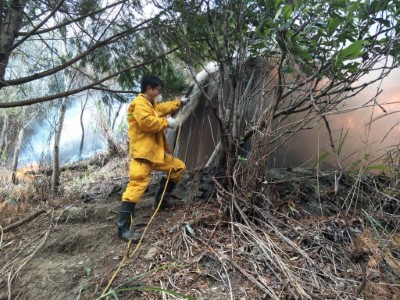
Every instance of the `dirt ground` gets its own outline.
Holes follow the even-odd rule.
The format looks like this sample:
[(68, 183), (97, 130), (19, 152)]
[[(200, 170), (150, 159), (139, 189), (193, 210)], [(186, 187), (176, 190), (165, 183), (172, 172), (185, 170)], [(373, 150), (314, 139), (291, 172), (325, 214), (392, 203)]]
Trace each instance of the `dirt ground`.
[[(205, 202), (196, 201), (190, 204), (177, 202), (174, 208), (159, 212), (145, 232), (143, 241), (132, 257), (126, 259), (118, 270), (128, 250), (131, 257), (136, 245), (132, 244), (130, 248), (115, 236), (120, 197), (117, 193), (109, 197), (98, 197), (88, 200), (66, 200), (43, 203), (17, 216), (17, 220), (43, 208), (47, 211), (34, 220), (3, 234), (0, 246), (0, 269), (3, 273), (0, 279), (0, 299), (100, 299), (107, 286), (111, 282), (106, 299), (173, 299), (246, 300), (271, 299), (256, 282), (270, 282), (271, 287), (284, 292), (286, 283), (277, 283), (267, 276), (250, 277), (239, 263), (235, 267), (220, 262), (219, 256), (225, 257), (225, 261), (241, 258), (254, 257), (254, 273), (265, 274), (265, 262), (257, 258), (256, 246), (232, 240), (232, 230), (222, 216), (224, 208), (215, 199)], [(373, 232), (365, 228), (359, 238), (366, 253), (357, 253), (366, 263), (367, 281), (358, 299), (372, 299), (393, 300), (400, 299), (400, 237), (396, 228), (390, 242), (383, 247), (374, 246)], [(323, 250), (321, 244), (316, 242), (318, 229), (333, 242), (347, 244), (346, 239), (328, 230), (339, 226), (337, 216), (315, 216), (302, 212), (302, 206), (298, 203), (291, 204), (284, 207), (292, 207), (298, 214), (285, 218), (286, 226), (290, 225), (298, 231), (289, 236), (311, 256)], [(362, 281), (362, 271), (360, 267), (347, 265), (348, 270), (343, 269), (345, 258), (331, 245), (332, 253), (338, 256), (331, 260), (316, 262), (328, 266), (339, 277), (343, 276), (348, 285), (355, 284), (349, 295), (353, 294)], [(134, 229), (143, 232), (152, 216), (151, 197), (144, 197), (137, 207)], [(293, 264), (292, 268), (307, 268), (295, 254), (289, 259)], [(323, 296), (315, 299), (353, 299), (339, 295)], [(303, 227), (314, 234), (297, 236)], [(295, 299), (282, 292), (280, 299)], [(362, 226), (355, 221), (353, 226)], [(305, 208), (311, 203), (304, 203)]]
[[(4, 236), (2, 243), (2, 253), (1, 264), (12, 262), (14, 257), (23, 258), (17, 265), (22, 269), (12, 270), (12, 276), (17, 276), (10, 288), (12, 299), (96, 299), (100, 296), (116, 271), (128, 249), (128, 245), (116, 237), (117, 212), (119, 207), (119, 198), (113, 197), (86, 202), (76, 201), (43, 214), (29, 224), (23, 225)], [(200, 203), (189, 205), (178, 203), (175, 207), (166, 211), (160, 211), (149, 226), (139, 249), (133, 257), (126, 260), (112, 284), (113, 288), (133, 288), (132, 291), (119, 292), (118, 299), (164, 299), (156, 289), (163, 288), (168, 292), (191, 296), (195, 299), (227, 299), (226, 275), (222, 274), (220, 266), (213, 261), (205, 249), (197, 249), (186, 243), (182, 237), (193, 234), (187, 222), (192, 219), (212, 216), (216, 213), (208, 211), (218, 209), (215, 205)], [(134, 221), (134, 229), (143, 232), (153, 213), (151, 207), (152, 199), (142, 199), (137, 208), (137, 217)], [(235, 295), (243, 295), (244, 299), (261, 299), (260, 296), (250, 294), (258, 292), (253, 288), (240, 285), (240, 277), (233, 272), (230, 279), (232, 288), (236, 290)], [(7, 299), (7, 283), (3, 277), (0, 283), (0, 299)], [(136, 245), (132, 244), (129, 250), (132, 254)]]
[[(26, 259), (32, 255), (20, 271), (13, 270), (17, 277), (11, 288), (12, 299), (92, 299), (99, 297), (117, 269), (128, 248), (127, 244), (116, 237), (117, 212), (119, 207), (119, 198), (115, 198), (99, 199), (85, 203), (78, 201), (40, 216), (36, 220), (5, 235), (3, 241), (1, 263), (11, 262), (14, 256), (18, 254)], [(201, 294), (204, 299), (217, 299), (218, 292), (211, 287), (214, 279), (192, 261), (186, 266), (184, 261), (171, 253), (171, 244), (179, 232), (186, 229), (179, 220), (184, 220), (188, 214), (196, 214), (204, 210), (204, 204), (190, 207), (178, 207), (172, 211), (160, 211), (148, 229), (137, 255), (126, 261), (114, 282), (113, 288), (131, 279), (133, 285), (126, 287), (143, 286), (151, 287), (151, 282), (156, 286), (173, 287), (173, 290), (183, 294)], [(138, 206), (134, 229), (143, 231), (152, 214), (151, 199), (143, 199)], [(129, 293), (136, 299), (159, 299), (159, 292), (125, 292), (125, 297), (119, 299), (130, 299)], [(6, 282), (0, 282), (1, 292), (0, 299), (6, 299)], [(208, 294), (198, 290), (202, 282), (211, 288)], [(195, 261), (200, 254), (198, 253), (190, 259)], [(135, 245), (131, 244), (130, 252), (134, 250)], [(191, 252), (199, 252), (196, 248)]]

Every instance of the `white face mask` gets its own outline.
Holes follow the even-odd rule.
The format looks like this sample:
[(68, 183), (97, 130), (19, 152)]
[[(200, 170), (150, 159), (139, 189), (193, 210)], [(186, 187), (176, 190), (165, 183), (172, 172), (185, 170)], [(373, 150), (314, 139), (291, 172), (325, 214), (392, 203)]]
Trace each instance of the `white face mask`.
[(162, 102), (162, 95), (160, 94), (155, 97), (157, 98), (155, 98), (158, 103)]

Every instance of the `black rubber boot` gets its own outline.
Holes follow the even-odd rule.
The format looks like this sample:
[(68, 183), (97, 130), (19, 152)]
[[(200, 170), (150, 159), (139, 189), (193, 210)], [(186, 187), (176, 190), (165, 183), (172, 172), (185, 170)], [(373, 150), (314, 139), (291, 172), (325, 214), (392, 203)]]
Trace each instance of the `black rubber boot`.
[(138, 242), (140, 240), (141, 234), (133, 231), (130, 229), (131, 225), (131, 216), (133, 216), (135, 211), (135, 203), (131, 202), (123, 201), (122, 200), (119, 214), (118, 229), (118, 237), (128, 242), (130, 241), (134, 242)]
[[(157, 208), (162, 196), (165, 186), (167, 179), (168, 178), (163, 177), (162, 178), (159, 184), (159, 187), (156, 192), (152, 207), (154, 211)], [(170, 180), (169, 179), (166, 189), (162, 202), (160, 209), (164, 209), (170, 207), (169, 202), (168, 204), (168, 199), (176, 184)]]

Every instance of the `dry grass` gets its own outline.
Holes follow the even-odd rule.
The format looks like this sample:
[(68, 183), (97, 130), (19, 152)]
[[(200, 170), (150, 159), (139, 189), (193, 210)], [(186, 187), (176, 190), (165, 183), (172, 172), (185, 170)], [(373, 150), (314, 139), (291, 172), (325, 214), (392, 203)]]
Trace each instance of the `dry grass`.
[(76, 170), (67, 170), (61, 173), (61, 178), (62, 194), (65, 199), (78, 199), (85, 195), (94, 195), (101, 196), (108, 195), (115, 186), (119, 186), (125, 183), (128, 178), (129, 162), (128, 158), (118, 158), (109, 161), (106, 165), (102, 167), (94, 165), (88, 165), (84, 171)]
[(17, 214), (25, 213), (32, 210), (32, 208), (42, 204), (42, 201), (47, 200), (48, 194), (49, 179), (43, 176), (27, 175), (21, 172), (17, 173), (17, 184), (13, 184), (11, 179), (12, 177), (12, 172), (1, 167), (0, 174), (0, 184), (2, 188), (0, 190), (0, 210), (2, 214), (2, 221), (6, 223)]
[[(104, 197), (111, 193), (114, 188), (125, 185), (128, 176), (129, 160), (125, 159), (115, 159), (103, 166), (91, 165), (84, 162), (73, 165), (71, 168), (65, 167), (65, 171), (61, 172), (61, 184), (60, 193), (54, 197), (50, 196), (50, 187), (51, 177), (39, 172), (34, 173), (21, 171), (17, 172), (17, 184), (12, 184), (12, 172), (3, 168), (0, 169), (0, 184), (2, 188), (0, 190), (0, 210), (4, 218), (2, 223), (7, 223), (16, 216), (30, 211), (37, 206), (43, 206), (49, 200), (68, 200), (81, 199), (87, 195)], [(85, 168), (79, 169), (80, 164)]]
[[(345, 189), (341, 197), (352, 205), (346, 208), (348, 221), (340, 213), (329, 215), (307, 215), (301, 212), (301, 201), (292, 202), (279, 198), (273, 190), (263, 193), (264, 206), (252, 198), (260, 192), (237, 189), (231, 192), (217, 184), (217, 198), (203, 208), (200, 214), (192, 215), (189, 208), (186, 216), (176, 221), (176, 231), (162, 249), (169, 249), (171, 257), (180, 265), (179, 272), (172, 272), (166, 277), (153, 276), (154, 285), (176, 290), (178, 283), (190, 279), (190, 274), (205, 275), (204, 265), (214, 265), (220, 271), (207, 275), (224, 288), (225, 299), (235, 299), (236, 294), (260, 295), (260, 299), (351, 299), (358, 295), (364, 299), (373, 299), (373, 295), (382, 295), (381, 299), (397, 299), (400, 295), (400, 262), (399, 207), (398, 192), (388, 187), (368, 186), (369, 182), (359, 179)], [(84, 170), (67, 170), (62, 173), (63, 197), (76, 200), (86, 194), (107, 195), (114, 187), (127, 179), (129, 161), (116, 158), (103, 167), (90, 166)], [(38, 206), (40, 197), (33, 199), (36, 190), (32, 181), (12, 186), (8, 181), (0, 192), (4, 200), (0, 204), (2, 211), (7, 211), (8, 215), (32, 208), (32, 203)], [(245, 286), (237, 285), (238, 273), (251, 284)], [(201, 300), (200, 282), (193, 290), (194, 295), (198, 294)], [(328, 198), (332, 194), (323, 190), (321, 185), (321, 195)], [(357, 207), (361, 202), (364, 206), (364, 212)], [(299, 191), (294, 196), (299, 197), (304, 191)], [(348, 233), (349, 227), (355, 237)], [(9, 204), (15, 199), (16, 205)], [(164, 299), (173, 299), (167, 295)], [(294, 183), (288, 180), (287, 184)]]
[[(400, 277), (399, 247), (400, 237), (399, 232), (394, 232), (381, 244), (370, 227), (366, 226), (357, 238), (361, 249), (355, 251), (353, 242), (349, 240), (333, 242), (330, 235), (326, 234), (328, 227), (331, 231), (332, 221), (324, 217), (315, 217), (304, 222), (275, 213), (267, 212), (255, 222), (242, 213), (240, 221), (229, 221), (223, 214), (214, 214), (214, 222), (210, 224), (207, 211), (204, 216), (191, 220), (190, 226), (196, 229), (196, 235), (191, 235), (186, 229), (177, 232), (170, 248), (174, 250), (174, 256), (189, 262), (207, 260), (220, 266), (221, 273), (214, 275), (216, 280), (222, 282), (233, 299), (238, 287), (231, 284), (230, 276), (236, 272), (240, 273), (259, 290), (260, 299), (311, 299), (352, 299), (358, 292), (359, 287), (363, 282), (363, 275), (359, 264), (362, 260), (366, 263), (367, 273), (366, 285), (361, 292), (363, 299), (372, 299), (377, 289), (381, 289), (382, 299), (396, 299), (400, 292), (398, 281)], [(177, 228), (185, 228), (186, 224), (177, 224)], [(204, 249), (201, 253), (194, 253), (194, 249)], [(343, 228), (338, 226), (335, 230), (340, 233)]]
[[(240, 188), (230, 192), (217, 182), (218, 200), (225, 213), (219, 224), (224, 223), (230, 232), (230, 239), (218, 240), (211, 230), (205, 229), (200, 238), (190, 239), (192, 247), (207, 245), (215, 258), (224, 268), (237, 270), (262, 291), (270, 299), (346, 299), (357, 298), (360, 294), (367, 300), (374, 296), (374, 289), (384, 289), (384, 299), (396, 299), (400, 292), (400, 261), (399, 245), (400, 207), (396, 192), (388, 186), (378, 185), (374, 178), (367, 182), (361, 180), (362, 176), (356, 175), (358, 179), (354, 180), (354, 186), (346, 182), (346, 189), (342, 188), (340, 196), (347, 201), (343, 203), (345, 210), (338, 206), (337, 213), (330, 216), (306, 215), (296, 210), (292, 202), (277, 198), (273, 189), (265, 194), (264, 204), (260, 206), (260, 200), (254, 201), (253, 197), (259, 192)], [(326, 198), (334, 199), (335, 194), (328, 191)], [(282, 213), (282, 207), (286, 206), (289, 212)], [(292, 182), (287, 180), (288, 188)], [(300, 207), (302, 201), (296, 201)], [(343, 209), (347, 214), (342, 214)], [(181, 249), (187, 251), (187, 247)]]

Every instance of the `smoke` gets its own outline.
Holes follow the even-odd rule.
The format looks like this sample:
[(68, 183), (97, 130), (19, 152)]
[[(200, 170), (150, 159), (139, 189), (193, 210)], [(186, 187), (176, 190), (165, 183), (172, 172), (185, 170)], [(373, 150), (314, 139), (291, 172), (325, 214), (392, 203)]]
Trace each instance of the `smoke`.
[[(77, 99), (70, 108), (66, 112), (63, 129), (61, 137), (59, 150), (60, 160), (62, 164), (75, 162), (81, 159), (88, 158), (98, 153), (103, 152), (106, 148), (106, 141), (97, 122), (98, 110), (96, 103), (97, 99), (90, 99), (85, 109), (83, 115), (84, 137), (83, 151), (79, 158), (79, 150), (82, 137), (82, 130), (80, 122), (81, 107), (80, 103)], [(52, 159), (52, 154), (54, 142), (54, 125), (51, 120), (36, 122), (33, 126), (32, 134), (28, 136), (21, 154), (20, 163), (21, 166), (32, 164), (36, 162), (42, 165), (50, 163)], [(116, 122), (116, 129), (125, 119), (125, 114), (121, 112)]]
[[(353, 166), (363, 160), (365, 164), (376, 165), (381, 163), (387, 157), (387, 153), (396, 148), (399, 143), (400, 129), (400, 93), (397, 80), (400, 76), (400, 69), (394, 69), (391, 74), (382, 81), (371, 85), (356, 96), (348, 100), (340, 113), (327, 116), (331, 129), (336, 150), (340, 150), (340, 160), (344, 167)], [(270, 162), (272, 167), (283, 167), (316, 166), (318, 162), (321, 167), (336, 167), (335, 157), (331, 147), (328, 132), (321, 119), (313, 129), (299, 132), (292, 137), (285, 145), (272, 155)], [(186, 159), (187, 148), (191, 149), (197, 145), (199, 154), (187, 164), (197, 168), (197, 162), (203, 162), (212, 151), (209, 145), (214, 145), (216, 133), (206, 131), (200, 138), (197, 131), (210, 125), (213, 121), (208, 118), (202, 123), (198, 123), (208, 114), (207, 108), (203, 107), (195, 111), (195, 105), (200, 99), (201, 93), (195, 88), (191, 97), (191, 103), (182, 109), (184, 118), (191, 116), (195, 121), (188, 120), (184, 124), (181, 138), (186, 146), (179, 147), (182, 153), (177, 154)], [(20, 161), (20, 165), (30, 164), (34, 162), (42, 163), (51, 161), (53, 143), (52, 128), (48, 122), (41, 122), (36, 124), (35, 133), (29, 137)], [(61, 163), (76, 162), (79, 158), (79, 146), (82, 134), (79, 120), (81, 108), (78, 101), (67, 112), (61, 138), (60, 153)], [(85, 110), (83, 118), (85, 130), (85, 140), (82, 158), (86, 158), (105, 150), (107, 145), (95, 118), (98, 114), (95, 99), (90, 99), (89, 104)], [(125, 121), (127, 107), (123, 107), (117, 121), (116, 129)], [(371, 74), (364, 76), (360, 84), (377, 77), (372, 71)], [(202, 82), (209, 74), (203, 71), (197, 79)], [(379, 95), (375, 98), (377, 91), (381, 91)]]
[[(400, 126), (400, 93), (398, 85), (398, 79), (400, 75), (400, 69), (395, 69), (381, 82), (374, 83), (354, 97), (348, 100), (342, 110), (344, 112), (327, 116), (330, 126), (336, 150), (340, 152), (340, 160), (344, 167), (355, 166), (362, 161), (366, 165), (380, 165), (387, 157), (387, 153), (399, 146)], [(304, 165), (314, 166), (319, 162), (322, 167), (329, 167), (336, 166), (336, 161), (331, 147), (327, 129), (322, 120), (313, 129), (297, 133), (279, 152), (274, 154), (272, 164), (276, 167), (296, 167)], [(372, 72), (361, 79), (360, 84), (367, 82), (377, 76)], [(382, 92), (375, 98), (378, 91)]]

